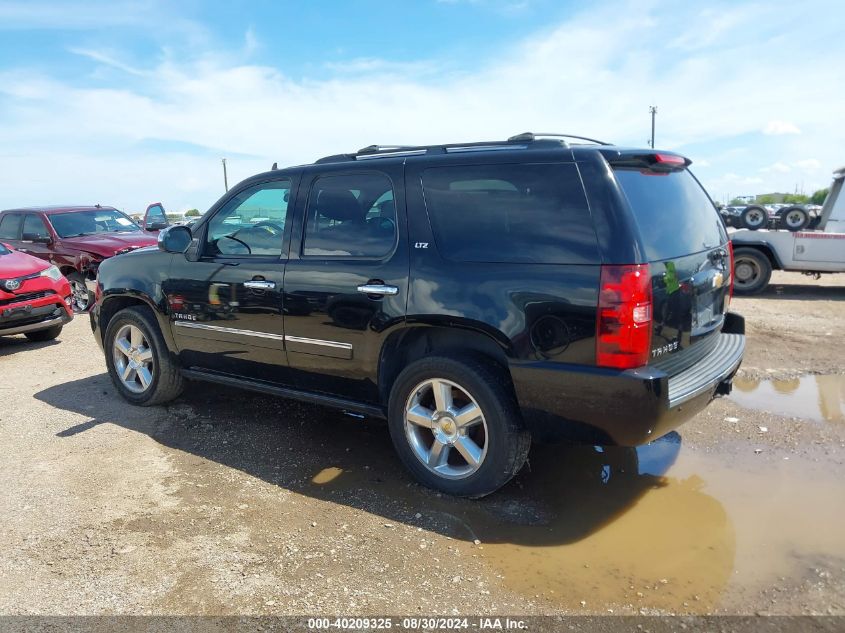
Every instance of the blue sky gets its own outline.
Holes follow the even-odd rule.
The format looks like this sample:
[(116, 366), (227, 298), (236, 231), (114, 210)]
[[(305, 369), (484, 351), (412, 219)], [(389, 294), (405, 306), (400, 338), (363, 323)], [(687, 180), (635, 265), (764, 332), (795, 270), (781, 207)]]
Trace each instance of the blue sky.
[(498, 139), (526, 130), (568, 132), (643, 147), (649, 135), (648, 105), (658, 105), (657, 146), (689, 155), (696, 173), (714, 197), (824, 187), (833, 169), (845, 165), (845, 54), (845, 6), (833, 1), (683, 3), (657, 0), (590, 2), (535, 0), (392, 0), (225, 2), (133, 0), (51, 2), (0, 0), (0, 208), (31, 204), (100, 202), (135, 211), (158, 199), (169, 209), (208, 208), (222, 193), (221, 157), (227, 156), (231, 183), (268, 168), (271, 163), (296, 164), (375, 143), (420, 143)]

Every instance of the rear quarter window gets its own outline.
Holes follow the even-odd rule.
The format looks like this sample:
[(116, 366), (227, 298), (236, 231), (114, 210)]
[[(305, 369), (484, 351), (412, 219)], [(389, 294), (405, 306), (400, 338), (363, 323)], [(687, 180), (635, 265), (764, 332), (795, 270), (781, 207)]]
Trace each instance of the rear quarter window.
[(711, 201), (701, 186), (688, 171), (656, 173), (633, 168), (615, 168), (614, 173), (628, 201), (636, 220), (648, 261), (657, 261), (675, 258), (716, 247), (725, 241), (721, 220)]
[(437, 248), (443, 257), (452, 261), (569, 264), (596, 263), (599, 259), (596, 237), (584, 192), (576, 166), (571, 164), (530, 164), (478, 165), (428, 168), (422, 174), (422, 186)]

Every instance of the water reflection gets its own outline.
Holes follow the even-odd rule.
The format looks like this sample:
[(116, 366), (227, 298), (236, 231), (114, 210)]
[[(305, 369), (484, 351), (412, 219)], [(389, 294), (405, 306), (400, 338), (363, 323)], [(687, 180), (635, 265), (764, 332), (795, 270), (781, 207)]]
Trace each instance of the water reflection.
[(735, 389), (730, 397), (741, 406), (751, 409), (762, 410), (787, 416), (821, 421), (840, 422), (845, 420), (845, 375), (813, 375), (785, 380), (754, 380), (738, 378), (734, 380)]
[[(665, 475), (679, 455), (681, 441), (675, 433), (662, 440), (639, 448), (544, 445), (532, 447), (530, 466), (501, 492), (473, 503), (435, 495), (421, 496), (419, 489), (397, 482), (380, 484), (381, 495), (419, 509), (421, 525), (434, 532), (451, 536), (465, 544), (439, 556), (466, 555), (467, 549), (490, 565), (492, 573), (511, 589), (553, 606), (590, 610), (605, 605), (705, 611), (716, 604), (732, 573), (735, 552), (734, 531), (721, 504), (703, 491), (703, 480), (697, 475), (674, 479)], [(340, 499), (367, 494), (367, 472), (352, 467), (319, 485), (323, 496), (333, 489)], [(477, 550), (470, 545), (475, 541), (482, 543)]]

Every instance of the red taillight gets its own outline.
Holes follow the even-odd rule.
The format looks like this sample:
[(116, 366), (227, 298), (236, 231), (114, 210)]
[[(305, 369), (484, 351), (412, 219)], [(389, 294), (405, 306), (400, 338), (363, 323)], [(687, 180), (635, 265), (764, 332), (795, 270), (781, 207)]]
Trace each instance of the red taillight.
[(602, 265), (596, 327), (596, 359), (599, 366), (626, 369), (638, 367), (647, 364), (650, 349), (652, 326), (652, 293), (649, 269), (647, 265)]

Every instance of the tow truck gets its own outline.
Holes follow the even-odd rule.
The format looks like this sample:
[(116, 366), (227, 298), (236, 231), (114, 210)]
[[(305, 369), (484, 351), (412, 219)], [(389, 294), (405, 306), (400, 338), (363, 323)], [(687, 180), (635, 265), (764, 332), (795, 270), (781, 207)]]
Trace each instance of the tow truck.
[(773, 270), (796, 271), (819, 278), (822, 273), (845, 273), (845, 196), (841, 195), (845, 173), (845, 166), (833, 173), (833, 183), (822, 207), (818, 221), (812, 230), (793, 231), (781, 229), (762, 229), (758, 230), (742, 229), (730, 232), (734, 258), (734, 291), (738, 294), (750, 295), (761, 292), (767, 287)]

